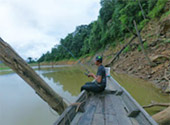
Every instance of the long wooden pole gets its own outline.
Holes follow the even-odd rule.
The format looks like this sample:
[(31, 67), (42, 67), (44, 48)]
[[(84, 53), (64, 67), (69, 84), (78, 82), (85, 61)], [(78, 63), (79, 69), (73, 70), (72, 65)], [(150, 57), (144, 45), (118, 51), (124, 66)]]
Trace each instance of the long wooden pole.
[(136, 22), (134, 19), (133, 21), (136, 31), (137, 34), (139, 39), (139, 43), (141, 47), (142, 51), (145, 56), (145, 57), (147, 60), (150, 66), (151, 66), (155, 65), (153, 63), (148, 56), (146, 51), (144, 49), (143, 42), (142, 44), (142, 39), (137, 27)]
[(138, 3), (140, 7), (142, 14), (142, 15), (145, 21), (146, 18), (143, 8), (141, 4), (140, 0), (138, 0)]
[(123, 47), (118, 53), (117, 51), (117, 53), (113, 59), (109, 64), (108, 64), (104, 66), (109, 66), (113, 65), (114, 62), (119, 56), (128, 45), (137, 37), (135, 36), (133, 36), (128, 43), (124, 46)]
[(45, 101), (56, 111), (60, 114), (64, 111), (67, 106), (67, 105), (59, 95), (51, 88), (50, 87), (28, 64), (11, 48), (9, 44), (7, 44), (4, 40), (0, 38), (0, 59), (1, 61), (12, 69), (22, 78), (30, 85), (41, 98)]
[[(133, 32), (133, 31), (128, 28), (128, 26), (122, 23), (120, 24), (124, 25), (127, 30), (134, 35), (124, 47), (123, 45), (123, 48), (118, 52), (117, 53), (114, 58), (113, 58), (109, 64), (108, 64), (104, 66), (109, 66), (113, 65), (114, 62), (119, 56), (128, 45), (132, 42), (133, 42), (133, 41), (137, 36), (137, 34)], [(139, 30), (139, 34), (141, 31), (142, 30)]]

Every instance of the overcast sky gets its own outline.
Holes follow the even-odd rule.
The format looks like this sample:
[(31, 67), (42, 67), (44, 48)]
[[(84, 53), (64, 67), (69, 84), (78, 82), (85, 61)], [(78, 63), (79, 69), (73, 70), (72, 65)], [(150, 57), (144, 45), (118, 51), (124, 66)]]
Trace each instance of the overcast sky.
[(73, 32), (77, 26), (84, 24), (88, 24), (93, 21), (96, 20), (99, 14), (100, 4), (100, 0), (0, 0), (0, 37), (10, 44), (25, 60), (28, 57), (38, 58), (44, 53), (51, 50), (51, 49), (55, 44), (59, 44), (60, 39), (65, 37), (69, 33)]

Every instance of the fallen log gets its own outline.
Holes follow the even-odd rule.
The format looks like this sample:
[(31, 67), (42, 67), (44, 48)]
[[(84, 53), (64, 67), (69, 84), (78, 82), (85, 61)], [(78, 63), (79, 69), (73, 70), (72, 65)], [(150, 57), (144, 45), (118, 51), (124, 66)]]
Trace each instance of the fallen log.
[(111, 67), (109, 66), (113, 65), (114, 62), (119, 56), (128, 45), (137, 37), (135, 36), (133, 36), (128, 43), (124, 46), (123, 47), (118, 53), (117, 51), (117, 53), (114, 58), (113, 58), (109, 64), (105, 65), (107, 67)]
[(170, 124), (170, 105), (169, 107), (158, 113), (152, 116), (152, 117), (157, 123), (162, 124), (166, 124), (166, 125)]
[(153, 115), (152, 117), (157, 123), (162, 124), (169, 124), (170, 122), (170, 103), (159, 103), (152, 101), (151, 104), (143, 106), (143, 108), (149, 108), (157, 106), (165, 107), (169, 107), (165, 109), (164, 110)]
[(160, 103), (152, 102), (151, 104), (143, 106), (143, 108), (149, 108), (157, 106), (165, 107), (169, 107), (170, 105), (170, 103)]
[[(125, 48), (133, 42), (133, 39), (134, 41), (137, 36), (137, 34), (135, 33), (126, 26), (128, 25), (124, 25), (122, 22), (121, 24), (125, 26), (128, 31), (133, 34), (133, 37), (127, 42), (128, 43), (124, 45), (120, 51), (116, 53), (115, 57), (111, 60), (112, 61), (105, 65), (107, 67), (111, 67), (109, 66), (113, 65), (114, 61), (118, 58)], [(143, 30), (139, 30), (139, 34), (141, 31)]]
[(63, 101), (62, 97), (61, 97), (51, 88), (50, 87), (28, 64), (12, 49), (10, 45), (5, 42), (5, 41), (0, 38), (0, 60), (6, 65), (12, 69), (31, 86), (40, 97), (45, 101), (56, 111), (60, 114), (64, 111), (67, 106), (67, 104)]

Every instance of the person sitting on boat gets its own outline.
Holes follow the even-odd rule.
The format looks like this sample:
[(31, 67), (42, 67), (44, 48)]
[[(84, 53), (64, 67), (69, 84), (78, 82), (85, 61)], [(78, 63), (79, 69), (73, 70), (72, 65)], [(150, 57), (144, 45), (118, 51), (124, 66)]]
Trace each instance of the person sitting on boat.
[(93, 82), (88, 82), (84, 85), (81, 87), (81, 91), (84, 90), (94, 92), (100, 92), (104, 91), (104, 90), (106, 86), (106, 74), (104, 66), (102, 64), (102, 58), (101, 56), (97, 56), (96, 59), (95, 63), (98, 67), (98, 70), (96, 75), (92, 73), (90, 73), (89, 72), (88, 77), (91, 77), (95, 79)]

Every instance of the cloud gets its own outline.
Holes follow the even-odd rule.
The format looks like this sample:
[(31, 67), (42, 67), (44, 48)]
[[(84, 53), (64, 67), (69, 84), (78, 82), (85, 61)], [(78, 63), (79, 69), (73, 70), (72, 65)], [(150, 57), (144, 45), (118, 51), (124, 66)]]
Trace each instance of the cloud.
[(0, 0), (0, 36), (7, 42), (25, 59), (30, 56), (34, 58), (40, 57), (44, 53), (52, 48), (55, 44), (59, 44), (59, 40), (75, 30), (76, 26), (84, 24), (88, 24), (93, 21), (97, 19), (98, 14), (100, 7), (100, 0), (43, 0)]

